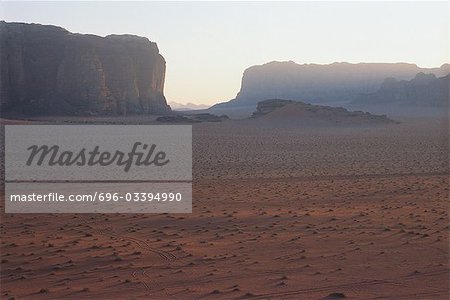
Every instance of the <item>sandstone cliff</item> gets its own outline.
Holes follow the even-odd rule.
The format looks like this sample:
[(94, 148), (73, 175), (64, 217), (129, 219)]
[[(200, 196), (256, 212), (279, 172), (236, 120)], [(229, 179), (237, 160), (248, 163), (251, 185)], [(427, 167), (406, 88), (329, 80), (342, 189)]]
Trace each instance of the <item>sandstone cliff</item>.
[(345, 63), (335, 63), (326, 65), (312, 64), (298, 64), (291, 62), (273, 62), (257, 66), (253, 66), (245, 70), (242, 80), (241, 88), (235, 99), (212, 107), (212, 110), (224, 108), (250, 106), (254, 108), (257, 102), (267, 99), (289, 99), (307, 101), (311, 103), (326, 103), (334, 105), (342, 105), (353, 100), (355, 95), (374, 92), (379, 89), (385, 78), (392, 77), (402, 80), (411, 80), (418, 72), (432, 73), (442, 77), (450, 71), (450, 65), (446, 64), (440, 68), (428, 69), (419, 68), (417, 65), (404, 63), (361, 63), (357, 64)]
[(159, 53), (157, 45), (146, 38), (129, 35), (110, 35), (105, 37), (71, 33), (60, 27), (36, 24), (8, 23), (1, 21), (0, 26), (0, 95), (2, 112), (14, 112), (24, 114), (97, 114), (101, 115), (138, 113), (149, 114), (165, 113), (171, 111), (163, 94), (165, 70), (165, 60)]
[(418, 73), (412, 80), (398, 80), (394, 78), (386, 78), (379, 89), (375, 92), (356, 96), (351, 105), (386, 105), (409, 106), (435, 108), (444, 107), (448, 106), (449, 100), (449, 88), (450, 84), (449, 75), (438, 78), (433, 74)]

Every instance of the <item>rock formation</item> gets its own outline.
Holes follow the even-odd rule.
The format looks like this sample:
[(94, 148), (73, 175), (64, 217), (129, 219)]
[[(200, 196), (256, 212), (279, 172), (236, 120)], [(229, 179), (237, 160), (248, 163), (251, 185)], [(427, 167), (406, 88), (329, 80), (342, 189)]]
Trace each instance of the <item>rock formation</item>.
[(173, 113), (173, 114), (166, 116), (161, 116), (156, 119), (156, 121), (160, 122), (171, 123), (190, 123), (211, 122), (220, 122), (224, 121), (229, 120), (229, 116), (223, 115), (219, 116), (208, 113), (187, 114)]
[(303, 102), (299, 102), (291, 100), (275, 99), (268, 99), (270, 100), (261, 101), (257, 103), (256, 111), (252, 114), (251, 118), (256, 118), (267, 115), (268, 114), (274, 111), (279, 108), (283, 107), (290, 104), (296, 103), (300, 103), (304, 104)]
[(350, 111), (341, 107), (334, 107), (319, 105), (314, 105), (298, 101), (274, 99), (258, 102), (257, 107), (251, 118), (267, 123), (282, 125), (299, 125), (306, 126), (329, 125), (364, 125), (383, 124), (396, 123), (385, 115), (376, 115), (360, 111)]
[(373, 93), (357, 95), (352, 103), (354, 105), (388, 105), (409, 106), (435, 108), (444, 107), (448, 105), (449, 101), (449, 85), (450, 87), (449, 75), (438, 78), (433, 74), (418, 73), (411, 81), (402, 80), (398, 80), (394, 78), (389, 78), (385, 79), (380, 88)]
[(1, 70), (0, 85), (1, 108), (2, 112), (13, 112), (23, 114), (32, 114), (49, 115), (53, 114), (72, 115), (96, 114), (100, 115), (137, 113), (150, 114), (167, 113), (170, 109), (163, 94), (165, 70), (165, 60), (159, 53), (157, 45), (146, 38), (129, 35), (111, 35), (104, 37), (85, 34), (75, 34), (57, 26), (2, 22), (0, 24), (0, 60)]
[(241, 88), (235, 99), (212, 107), (212, 111), (224, 108), (250, 106), (254, 108), (257, 102), (267, 99), (289, 99), (307, 101), (311, 103), (344, 104), (353, 100), (355, 95), (375, 92), (383, 82), (386, 77), (394, 77), (400, 80), (410, 80), (419, 72), (433, 73), (441, 77), (450, 71), (450, 65), (446, 64), (440, 68), (430, 69), (423, 69), (413, 64), (399, 63), (361, 63), (357, 64), (343, 63), (335, 63), (326, 65), (310, 64), (298, 64), (291, 62), (273, 62), (257, 66), (253, 66), (245, 70), (242, 80)]

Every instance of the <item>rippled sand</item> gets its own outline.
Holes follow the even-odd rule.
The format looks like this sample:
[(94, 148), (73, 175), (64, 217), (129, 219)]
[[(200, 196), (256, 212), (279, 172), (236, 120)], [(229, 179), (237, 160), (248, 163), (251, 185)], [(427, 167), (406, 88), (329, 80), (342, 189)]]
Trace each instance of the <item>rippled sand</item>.
[(448, 261), (448, 130), (440, 120), (404, 120), (401, 124), (377, 127), (328, 129), (324, 128), (280, 128), (274, 124), (258, 125), (250, 121), (231, 121), (223, 123), (204, 123), (194, 125), (194, 155), (193, 214), (152, 215), (106, 214), (1, 215), (1, 299), (22, 298), (45, 299), (54, 298), (131, 299), (136, 298), (159, 299), (248, 299), (318, 299), (329, 296), (357, 299), (448, 299), (449, 266)]

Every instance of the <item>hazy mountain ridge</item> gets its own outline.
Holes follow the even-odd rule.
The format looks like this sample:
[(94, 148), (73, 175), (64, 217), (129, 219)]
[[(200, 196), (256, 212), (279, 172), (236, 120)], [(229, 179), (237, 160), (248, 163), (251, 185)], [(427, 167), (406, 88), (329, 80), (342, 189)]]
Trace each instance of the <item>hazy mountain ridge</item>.
[(442, 77), (437, 77), (433, 74), (418, 73), (412, 80), (398, 80), (394, 78), (386, 78), (379, 89), (374, 93), (358, 95), (351, 105), (394, 105), (405, 106), (428, 107), (442, 107), (448, 105), (449, 99), (449, 87), (450, 83), (448, 74)]
[(172, 101), (168, 103), (173, 110), (185, 111), (186, 110), (201, 110), (206, 109), (210, 107), (210, 105), (201, 104), (197, 104), (191, 103), (190, 102), (186, 103), (185, 104)]
[(48, 25), (2, 22), (0, 24), (1, 86), (0, 91), (2, 112), (10, 111), (23, 114), (97, 114), (101, 115), (137, 113), (149, 114), (170, 111), (163, 93), (165, 70), (165, 60), (159, 53), (157, 45), (146, 38), (130, 35), (111, 35), (104, 37), (87, 34), (74, 34), (62, 28)]
[(311, 103), (331, 103), (335, 102), (340, 104), (353, 101), (355, 95), (370, 93), (377, 91), (386, 78), (393, 77), (399, 80), (409, 80), (415, 77), (420, 72), (433, 74), (440, 76), (450, 73), (450, 64), (445, 64), (438, 68), (421, 68), (414, 64), (402, 63), (360, 63), (356, 64), (346, 63), (335, 63), (326, 65), (312, 64), (298, 64), (290, 62), (271, 62), (263, 65), (253, 66), (244, 71), (241, 88), (235, 99), (215, 105), (212, 109), (218, 109), (227, 107), (248, 106), (256, 105), (258, 101), (275, 98), (307, 101)]

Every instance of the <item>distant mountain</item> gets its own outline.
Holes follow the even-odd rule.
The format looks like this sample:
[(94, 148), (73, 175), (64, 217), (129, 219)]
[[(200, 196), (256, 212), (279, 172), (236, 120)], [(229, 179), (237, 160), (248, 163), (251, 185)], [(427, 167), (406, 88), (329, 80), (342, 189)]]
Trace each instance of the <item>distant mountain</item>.
[(418, 73), (422, 72), (442, 76), (450, 73), (450, 64), (445, 64), (438, 68), (421, 68), (414, 64), (402, 63), (360, 63), (356, 64), (346, 63), (335, 63), (326, 65), (312, 64), (298, 64), (290, 62), (273, 62), (262, 65), (253, 66), (245, 70), (242, 80), (241, 88), (235, 99), (213, 106), (210, 110), (221, 110), (240, 107), (246, 109), (245, 107), (255, 107), (258, 101), (275, 98), (299, 100), (315, 103), (324, 103), (332, 105), (350, 103), (356, 95), (376, 92), (387, 77), (393, 77), (399, 80), (411, 80)]
[(341, 125), (346, 126), (358, 126), (386, 124), (391, 124), (396, 122), (383, 115), (376, 115), (360, 111), (350, 111), (341, 107), (334, 107), (319, 105), (314, 105), (298, 101), (274, 99), (258, 102), (257, 107), (251, 118), (257, 120), (262, 124), (267, 123), (283, 126), (337, 126)]
[(191, 110), (201, 110), (206, 109), (210, 107), (210, 105), (198, 104), (188, 103), (184, 104), (175, 102), (169, 102), (170, 107), (174, 110), (182, 111)]
[(448, 105), (449, 101), (449, 87), (450, 83), (448, 73), (446, 76), (438, 78), (433, 74), (418, 73), (412, 80), (398, 80), (394, 78), (386, 78), (379, 89), (375, 92), (372, 93), (357, 95), (351, 105), (358, 105), (362, 106), (371, 105), (389, 105), (425, 107), (443, 107)]

